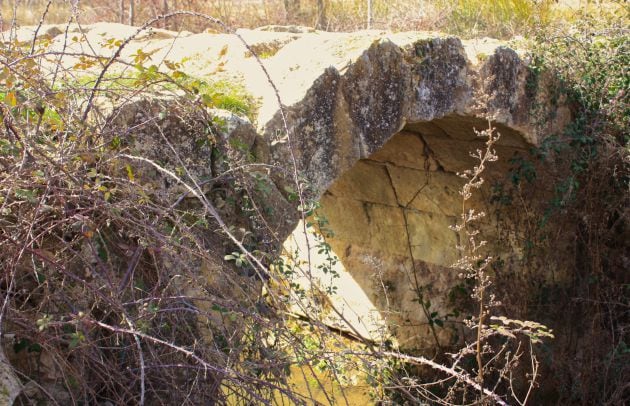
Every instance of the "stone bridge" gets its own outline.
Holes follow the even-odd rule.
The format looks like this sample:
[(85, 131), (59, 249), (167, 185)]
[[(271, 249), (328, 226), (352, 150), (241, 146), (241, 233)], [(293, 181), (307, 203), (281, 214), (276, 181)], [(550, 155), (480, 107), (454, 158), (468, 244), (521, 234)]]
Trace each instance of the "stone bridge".
[[(402, 347), (427, 348), (457, 336), (452, 329), (440, 329), (438, 337), (431, 333), (429, 318), (452, 314), (457, 291), (464, 283), (452, 265), (459, 259), (458, 234), (450, 229), (462, 213), (461, 178), (457, 174), (477, 164), (470, 154), (485, 145), (475, 132), (492, 126), (502, 135), (495, 148), (500, 159), (485, 170), (486, 184), (468, 204), (489, 214), (479, 225), (491, 253), (506, 260), (519, 257), (522, 247), (519, 233), (499, 230), (491, 203), (493, 187), (504, 181), (515, 161), (524, 160), (546, 135), (559, 131), (571, 118), (563, 100), (551, 92), (552, 79), (529, 69), (525, 55), (491, 39), (465, 41), (435, 34), (412, 32), (394, 34), (377, 31), (349, 33), (314, 32), (308, 29), (271, 27), (266, 29), (236, 31), (240, 35), (175, 33), (159, 30), (143, 34), (125, 48), (120, 58), (132, 60), (141, 48), (154, 61), (177, 61), (181, 70), (196, 77), (239, 84), (259, 103), (254, 122), (218, 112), (227, 124), (217, 143), (222, 156), (239, 163), (249, 154), (257, 162), (277, 169), (253, 171), (257, 180), (266, 183), (259, 220), (284, 247), (285, 260), (297, 266), (293, 277), (309, 291), (312, 281), (329, 294), (322, 298), (309, 297), (305, 303), (294, 303), (297, 312), (322, 311), (330, 324), (348, 332), (377, 340), (384, 335), (394, 337)], [(111, 108), (109, 122), (135, 130), (135, 151), (177, 168), (168, 149), (154, 139), (155, 131), (142, 126), (165, 111), (155, 103), (131, 99)], [(199, 177), (209, 177), (228, 167), (212, 158), (211, 150), (196, 143), (198, 131), (173, 113), (174, 120), (156, 120)], [(94, 52), (110, 55), (107, 38), (130, 36), (136, 28), (112, 24), (99, 24), (84, 28), (87, 40), (70, 44), (62, 63), (71, 68), (78, 60), (71, 53)], [(301, 222), (295, 198), (297, 176), (307, 201), (319, 201), (318, 219), (327, 221), (325, 236)], [(41, 32), (51, 34), (51, 48), (66, 46), (52, 27), (44, 27)], [(124, 72), (128, 65), (112, 66), (112, 72)], [(320, 248), (325, 240), (331, 250)]]
[[(296, 278), (307, 288), (313, 280), (331, 295), (320, 307), (333, 326), (377, 340), (383, 338), (384, 330), (393, 335), (401, 346), (426, 349), (435, 346), (435, 339), (446, 345), (458, 334), (450, 329), (437, 329), (438, 338), (431, 334), (429, 319), (433, 313), (438, 321), (455, 311), (458, 291), (463, 282), (453, 265), (460, 257), (458, 234), (450, 229), (462, 215), (462, 179), (458, 174), (479, 164), (470, 153), (486, 147), (476, 132), (492, 126), (502, 135), (495, 147), (499, 159), (485, 170), (486, 185), (467, 202), (467, 207), (485, 211), (489, 216), (478, 225), (484, 239), (489, 241), (488, 251), (503, 260), (518, 259), (523, 249), (519, 233), (498, 229), (491, 200), (493, 188), (505, 181), (515, 162), (530, 159), (530, 151), (545, 135), (559, 131), (569, 120), (568, 108), (551, 103), (544, 79), (536, 76), (517, 52), (491, 40), (469, 42), (415, 33), (394, 34), (359, 33), (333, 36), (330, 40), (310, 44), (306, 37), (284, 47), (276, 57), (285, 59), (288, 70), (277, 88), (294, 90), (303, 70), (326, 61), (327, 66), (300, 97), (293, 96), (285, 112), (290, 138), (283, 129), (283, 117), (278, 113), (262, 128), (274, 163), (285, 166), (295, 161), (312, 197), (319, 198), (318, 216), (324, 219), (326, 231), (318, 234), (316, 226), (306, 230), (300, 222), (285, 244), (285, 254), (304, 271)], [(285, 190), (292, 183), (292, 178), (275, 179), (279, 190)], [(323, 241), (330, 245), (331, 252), (321, 250)], [(287, 58), (294, 56), (294, 71)]]

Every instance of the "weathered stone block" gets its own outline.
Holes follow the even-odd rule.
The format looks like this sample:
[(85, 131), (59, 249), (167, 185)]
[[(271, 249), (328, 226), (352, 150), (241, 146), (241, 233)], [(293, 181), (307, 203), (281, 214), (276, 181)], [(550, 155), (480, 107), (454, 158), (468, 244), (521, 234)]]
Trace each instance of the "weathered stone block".
[(369, 160), (387, 163), (393, 163), (398, 166), (413, 168), (421, 170), (428, 170), (432, 171), (437, 170), (437, 163), (430, 157), (428, 152), (425, 147), (425, 143), (417, 133), (402, 131), (391, 138), (384, 146), (369, 157)]
[(336, 196), (368, 202), (393, 206), (397, 206), (397, 202), (389, 177), (386, 167), (380, 164), (367, 161), (358, 161), (352, 169), (340, 177), (329, 189), (330, 193)]
[(369, 219), (366, 211), (364, 207), (364, 203), (358, 200), (338, 197), (330, 194), (325, 194), (320, 201), (322, 207), (318, 214), (324, 216), (329, 222), (329, 228), (335, 233), (335, 239), (358, 244), (369, 244), (369, 236), (366, 232), (369, 228)]
[(447, 267), (451, 267), (458, 259), (458, 254), (456, 247), (458, 240), (456, 233), (448, 227), (456, 223), (456, 218), (432, 213), (427, 213), (410, 210), (406, 210), (409, 233), (409, 236), (413, 252), (414, 259)]
[(408, 254), (407, 238), (402, 208), (379, 205), (368, 205), (367, 209), (371, 227), (367, 230), (370, 236), (370, 242), (369, 246), (374, 249), (380, 251), (386, 255), (400, 255), (404, 256)]

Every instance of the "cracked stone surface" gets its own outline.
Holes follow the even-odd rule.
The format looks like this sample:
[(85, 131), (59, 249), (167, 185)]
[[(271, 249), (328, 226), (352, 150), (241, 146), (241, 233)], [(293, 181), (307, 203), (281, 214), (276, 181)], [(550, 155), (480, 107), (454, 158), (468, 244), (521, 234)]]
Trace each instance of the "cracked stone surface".
[[(317, 214), (327, 219), (334, 236), (325, 239), (339, 259), (338, 272), (347, 276), (338, 282), (358, 284), (369, 300), (349, 306), (346, 293), (350, 290), (344, 286), (332, 300), (337, 308), (348, 308), (344, 314), (347, 320), (359, 320), (352, 326), (375, 340), (382, 337), (382, 327), (386, 326), (399, 345), (428, 351), (435, 346), (426, 315), (418, 303), (418, 291), (422, 292), (423, 300), (431, 302), (430, 312), (437, 312), (442, 316), (453, 312), (456, 306), (452, 301), (452, 289), (462, 283), (458, 270), (451, 268), (461, 255), (456, 248), (459, 236), (449, 228), (456, 223), (462, 211), (462, 198), (459, 192), (464, 182), (450, 163), (438, 159), (442, 154), (449, 155), (452, 148), (458, 150), (480, 145), (469, 140), (459, 140), (446, 136), (450, 141), (430, 151), (422, 133), (415, 133), (406, 129), (395, 135), (373, 155), (359, 161), (332, 184), (320, 199), (321, 208)], [(492, 212), (493, 208), (486, 203), (489, 188), (484, 188), (485, 193), (476, 194), (467, 203), (467, 207)], [(518, 251), (508, 243), (500, 242), (486, 248), (489, 252), (507, 257)], [(448, 345), (455, 335), (454, 329), (439, 329), (441, 345)], [(501, 170), (488, 171), (488, 184), (503, 177)], [(490, 219), (484, 226), (485, 236), (493, 241), (492, 223)], [(504, 146), (503, 150), (508, 156), (524, 152), (519, 148)], [(371, 308), (360, 317), (349, 309)], [(310, 245), (317, 246), (315, 237)], [(457, 165), (465, 167), (465, 160)]]

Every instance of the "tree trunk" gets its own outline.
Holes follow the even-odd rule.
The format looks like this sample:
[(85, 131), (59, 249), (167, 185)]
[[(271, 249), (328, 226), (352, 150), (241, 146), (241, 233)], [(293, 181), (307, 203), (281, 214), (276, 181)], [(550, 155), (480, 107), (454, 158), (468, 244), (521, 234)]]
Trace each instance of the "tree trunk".
[[(162, 9), (162, 15), (164, 15), (168, 14), (169, 8), (168, 4), (168, 0), (163, 0)], [(166, 29), (168, 28), (168, 23), (166, 19), (164, 19), (162, 23), (163, 28)]]
[(129, 20), (128, 24), (132, 26), (134, 25), (135, 11), (135, 0), (130, 0), (129, 7)]
[(129, 25), (133, 25), (135, 17), (136, 17), (136, 0), (129, 0)]
[(119, 3), (119, 22), (122, 24), (124, 24), (125, 11), (125, 2), (124, 0), (120, 0)]
[(327, 29), (328, 23), (326, 15), (325, 5), (325, 1), (323, 0), (317, 0), (317, 19), (315, 28), (320, 30), (324, 30)]

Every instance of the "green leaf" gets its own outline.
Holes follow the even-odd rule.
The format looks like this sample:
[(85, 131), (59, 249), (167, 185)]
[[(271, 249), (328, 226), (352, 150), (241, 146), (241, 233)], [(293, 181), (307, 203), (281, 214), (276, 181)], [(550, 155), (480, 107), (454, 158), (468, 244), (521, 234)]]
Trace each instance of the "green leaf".
[(72, 349), (77, 347), (81, 342), (85, 340), (85, 337), (82, 332), (76, 332), (71, 335), (71, 339), (69, 344), (69, 348)]
[(216, 304), (213, 304), (212, 309), (213, 311), (217, 311), (221, 313), (227, 313), (229, 311), (228, 309)]
[(207, 107), (214, 107), (215, 105), (213, 98), (209, 95), (204, 93), (201, 97), (203, 104)]
[(135, 178), (133, 171), (130, 165), (129, 164), (125, 164), (127, 165), (125, 166), (128, 178), (131, 182), (134, 182)]
[(28, 348), (31, 343), (28, 339), (24, 338), (19, 341), (14, 343), (13, 346), (13, 350), (16, 354), (25, 349)]
[(110, 142), (110, 147), (113, 149), (118, 149), (121, 145), (122, 140), (121, 140), (120, 136), (117, 135), (113, 137), (111, 143)]
[(23, 200), (26, 200), (31, 203), (35, 203), (37, 200), (36, 201), (37, 194), (37, 190), (21, 189), (16, 189), (14, 193), (16, 198)]
[(28, 352), (34, 352), (41, 353), (43, 349), (41, 345), (37, 343), (32, 343), (28, 348)]

